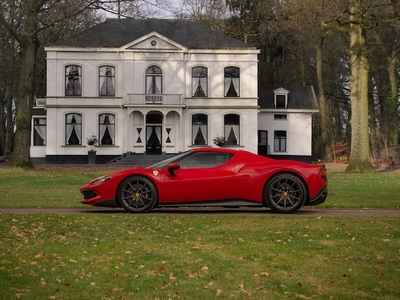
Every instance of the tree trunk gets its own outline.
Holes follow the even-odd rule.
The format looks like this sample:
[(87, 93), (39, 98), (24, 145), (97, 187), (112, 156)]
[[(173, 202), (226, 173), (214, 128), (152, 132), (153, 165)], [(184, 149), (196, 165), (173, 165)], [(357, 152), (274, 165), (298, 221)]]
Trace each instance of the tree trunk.
[(7, 124), (6, 128), (5, 149), (5, 155), (11, 155), (12, 153), (12, 148), (14, 136), (13, 135), (14, 131), (13, 130), (14, 125), (13, 116), (13, 98), (12, 94), (7, 96), (6, 109), (7, 113), (6, 120), (6, 124)]
[(389, 145), (398, 145), (399, 141), (399, 129), (398, 125), (400, 121), (400, 117), (398, 113), (398, 98), (399, 94), (398, 89), (397, 72), (397, 68), (399, 61), (395, 51), (392, 52), (388, 60), (389, 61), (388, 72), (390, 85), (389, 102), (389, 108), (392, 119), (391, 121), (393, 125), (392, 130), (389, 134)]
[(351, 96), (350, 94), (351, 108), (351, 124), (352, 128), (351, 147), (351, 151), (349, 163), (346, 171), (360, 172), (373, 170), (372, 164), (370, 160), (369, 152), (368, 95), (368, 89), (369, 67), (367, 56), (367, 51), (365, 43), (365, 31), (362, 25), (363, 19), (363, 12), (361, 8), (361, 0), (349, 0), (350, 24), (350, 63), (351, 67), (350, 84)]
[(333, 134), (332, 127), (332, 123), (330, 120), (329, 112), (325, 97), (324, 84), (322, 70), (322, 52), (323, 38), (320, 38), (317, 45), (316, 50), (316, 58), (318, 89), (318, 96), (320, 113), (321, 127), (321, 141), (324, 146), (324, 156), (326, 161), (332, 161), (333, 156), (334, 144)]
[[(0, 113), (0, 156), (3, 156), (5, 152), (5, 139), (6, 135), (5, 124), (5, 119), (4, 114)], [(5, 110), (5, 99), (0, 96), (0, 110), (4, 112)]]
[(20, 44), (21, 60), (20, 93), (17, 108), (15, 141), (13, 154), (9, 164), (15, 166), (30, 168), (33, 167), (30, 157), (31, 120), (32, 120), (33, 103), (34, 87), (36, 57), (38, 46), (36, 38), (32, 38), (30, 39), (26, 39), (24, 43)]

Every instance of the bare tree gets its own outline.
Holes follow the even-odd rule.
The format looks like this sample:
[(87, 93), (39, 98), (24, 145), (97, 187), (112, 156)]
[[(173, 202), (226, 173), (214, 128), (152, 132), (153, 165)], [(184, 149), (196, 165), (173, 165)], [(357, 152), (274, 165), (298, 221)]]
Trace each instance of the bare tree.
[[(14, 150), (9, 164), (22, 167), (33, 167), (32, 163), (30, 159), (30, 144), (31, 122), (36, 83), (37, 59), (38, 51), (41, 45), (40, 40), (40, 34), (46, 30), (80, 14), (85, 11), (98, 1), (90, 1), (86, 2), (78, 1), (40, 0), (18, 0), (16, 1), (3, 1), (0, 5), (0, 23), (18, 43), (18, 48), (20, 59), (20, 75), (18, 92), (15, 139), (14, 146)], [(15, 26), (15, 20), (18, 20), (20, 26)], [(11, 13), (15, 11), (20, 12), (16, 16)]]

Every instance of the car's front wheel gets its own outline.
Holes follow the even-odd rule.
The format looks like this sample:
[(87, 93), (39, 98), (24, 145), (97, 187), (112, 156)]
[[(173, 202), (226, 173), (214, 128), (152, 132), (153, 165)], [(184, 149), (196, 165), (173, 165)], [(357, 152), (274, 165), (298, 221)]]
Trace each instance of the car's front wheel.
[(301, 179), (294, 175), (286, 173), (275, 175), (268, 181), (264, 189), (264, 198), (265, 202), (270, 209), (275, 212), (280, 213), (292, 213), (298, 211), (304, 204), (306, 200), (307, 192), (304, 184)]
[(122, 207), (128, 212), (141, 213), (149, 212), (156, 205), (158, 194), (156, 187), (152, 181), (142, 176), (133, 176), (127, 178), (123, 180), (118, 190), (118, 199)]

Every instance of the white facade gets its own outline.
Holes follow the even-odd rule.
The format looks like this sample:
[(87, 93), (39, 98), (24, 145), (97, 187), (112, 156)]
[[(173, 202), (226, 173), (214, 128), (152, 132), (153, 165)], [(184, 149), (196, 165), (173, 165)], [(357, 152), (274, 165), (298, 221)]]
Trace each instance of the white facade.
[[(114, 115), (113, 141), (111, 145), (99, 145), (95, 147), (97, 155), (110, 157), (129, 152), (154, 154), (167, 153), (175, 153), (199, 146), (215, 146), (211, 140), (217, 136), (225, 136), (226, 125), (224, 116), (228, 114), (237, 115), (239, 120), (234, 132), (238, 142), (230, 145), (257, 153), (257, 122), (258, 106), (257, 102), (258, 50), (242, 49), (188, 49), (154, 32), (119, 48), (97, 48), (47, 47), (47, 99), (37, 99), (36, 108), (44, 107), (46, 111), (46, 136), (42, 145), (31, 145), (31, 157), (86, 156), (91, 147), (86, 142), (87, 138), (94, 134), (100, 141), (102, 134), (99, 123), (99, 115), (104, 114)], [(113, 67), (115, 72), (114, 80), (115, 96), (100, 96), (100, 88), (99, 69), (103, 66)], [(228, 67), (233, 67), (239, 70), (239, 83), (235, 85), (239, 91), (239, 96), (227, 98), (226, 93), (224, 69)], [(76, 96), (66, 95), (68, 81), (65, 69), (71, 66), (80, 67), (79, 80), (82, 95)], [(198, 143), (194, 142), (192, 117), (195, 113), (207, 115), (206, 132), (202, 132), (206, 141)], [(203, 67), (206, 71), (205, 85), (207, 96), (194, 97), (194, 80), (192, 74), (194, 67)], [(81, 116), (81, 128), (77, 130), (80, 140), (72, 145), (68, 141), (67, 114), (77, 114)], [(153, 65), (162, 71), (158, 92), (149, 93), (149, 83), (146, 83), (146, 73)], [(153, 129), (162, 149), (153, 149), (149, 151), (149, 140)], [(149, 121), (148, 115), (158, 115), (158, 121)], [(157, 101), (151, 101), (153, 95)]]
[[(228, 140), (228, 146), (278, 158), (289, 158), (310, 161), (312, 142), (312, 114), (318, 111), (312, 87), (280, 87), (272, 89), (258, 86), (258, 58), (259, 50), (210, 30), (195, 26), (190, 28), (203, 37), (216, 36), (207, 40), (208, 46), (203, 48), (200, 40), (195, 42), (201, 46), (187, 47), (155, 31), (147, 33), (121, 45), (91, 46), (93, 33), (84, 35), (76, 45), (73, 40), (65, 44), (53, 45), (46, 48), (47, 56), (47, 97), (36, 101), (32, 123), (32, 145), (30, 151), (32, 159), (58, 163), (69, 162), (86, 163), (88, 151), (94, 148), (103, 163), (128, 153), (148, 154), (177, 153), (195, 147), (214, 147), (213, 138), (224, 137)], [(131, 28), (137, 28), (128, 22), (142, 22), (141, 31), (153, 21), (124, 20), (126, 26), (123, 37), (130, 35)], [(113, 30), (119, 23), (115, 20), (100, 26), (109, 31), (107, 42), (112, 41)], [(97, 137), (99, 143), (94, 147), (87, 144), (87, 139), (93, 135)], [(190, 45), (196, 37), (187, 38), (182, 34), (176, 38)], [(164, 26), (174, 26), (165, 31), (176, 31), (175, 23), (170, 22)], [(155, 21), (160, 23), (159, 31), (163, 30), (163, 21)]]

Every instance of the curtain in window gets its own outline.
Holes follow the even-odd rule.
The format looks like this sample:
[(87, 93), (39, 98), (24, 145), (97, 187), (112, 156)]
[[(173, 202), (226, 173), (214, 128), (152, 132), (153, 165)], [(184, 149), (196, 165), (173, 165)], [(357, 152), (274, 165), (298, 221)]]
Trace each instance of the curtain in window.
[(115, 125), (115, 116), (111, 114), (101, 114), (99, 118), (99, 126), (100, 142), (102, 141), (106, 132), (107, 129), (111, 140), (111, 145), (114, 145)]
[(81, 66), (71, 65), (66, 67), (66, 82), (65, 95), (68, 96), (81, 96)]
[(193, 97), (207, 97), (207, 68), (201, 67), (196, 67), (192, 69), (192, 85)]
[[(161, 94), (162, 94), (162, 72), (160, 68), (156, 66), (150, 66), (146, 71), (146, 94), (150, 95)], [(154, 100), (161, 100), (156, 98), (155, 98)]]
[(240, 93), (240, 69), (235, 67), (228, 67), (224, 69), (224, 84), (225, 96), (228, 97), (238, 97)]
[(207, 137), (207, 125), (201, 125), (193, 124), (192, 127), (192, 135), (193, 139), (192, 144), (195, 145), (206, 145)]
[(42, 118), (38, 118), (40, 119), (35, 119), (35, 124), (34, 129), (37, 134), (38, 134), (41, 139), (43, 139), (43, 145), (46, 145), (46, 119)]
[(240, 116), (235, 114), (228, 114), (224, 116), (224, 125), (225, 125), (224, 129), (224, 133), (226, 140), (227, 138), (228, 145), (239, 145), (240, 143)]
[[(154, 138), (154, 136), (157, 139), (156, 144), (161, 144), (161, 126), (148, 126), (146, 129), (147, 139), (147, 143), (149, 143), (150, 139)], [(155, 133), (155, 136), (154, 135)]]
[(146, 85), (147, 83), (146, 92), (148, 94), (161, 94), (161, 90), (162, 78), (159, 76), (147, 76), (147, 80)]
[(237, 145), (239, 144), (240, 130), (240, 126), (238, 125), (225, 125), (225, 138), (227, 139), (228, 145)]
[(99, 73), (100, 85), (100, 96), (114, 96), (115, 94), (115, 87), (114, 89), (115, 81), (115, 68), (111, 66), (105, 66), (98, 68), (100, 69)]
[(68, 145), (73, 131), (75, 130), (76, 135), (79, 141), (79, 144), (82, 144), (81, 136), (82, 134), (82, 129), (81, 125), (82, 121), (82, 116), (79, 114), (68, 114), (66, 117), (66, 144)]

